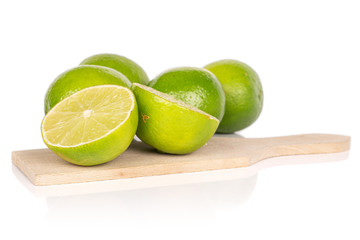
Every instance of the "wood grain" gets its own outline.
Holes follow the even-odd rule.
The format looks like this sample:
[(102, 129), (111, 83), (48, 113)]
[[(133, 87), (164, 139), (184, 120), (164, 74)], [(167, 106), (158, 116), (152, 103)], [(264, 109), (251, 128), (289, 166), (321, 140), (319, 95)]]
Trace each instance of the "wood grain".
[(223, 137), (214, 137), (204, 146), (200, 149), (190, 154), (184, 155), (173, 155), (160, 153), (143, 143), (134, 141), (124, 153), (112, 161), (98, 166), (86, 167), (74, 165), (63, 160), (48, 149), (43, 149), (16, 151), (12, 153), (12, 158), (13, 164), (19, 168), (30, 180), (35, 185), (49, 185), (75, 183), (147, 176), (182, 173), (222, 169), (246, 167), (268, 158), (282, 156), (305, 154), (314, 154), (344, 152), (350, 149), (350, 137), (341, 135), (321, 134), (305, 134), (300, 135), (266, 138), (245, 138)]

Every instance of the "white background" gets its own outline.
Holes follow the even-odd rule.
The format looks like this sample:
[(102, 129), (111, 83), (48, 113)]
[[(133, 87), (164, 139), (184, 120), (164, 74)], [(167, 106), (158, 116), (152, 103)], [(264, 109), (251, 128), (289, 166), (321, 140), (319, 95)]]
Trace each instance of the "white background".
[[(360, 239), (360, 196), (359, 110), (360, 50), (360, 8), (355, 0), (327, 1), (225, 1), (54, 1), (14, 1), (0, 3), (1, 133), (0, 199), (1, 239), (234, 239)], [(225, 58), (237, 59), (251, 65), (260, 75), (265, 93), (263, 113), (255, 124), (239, 133), (246, 137), (262, 137), (309, 133), (332, 133), (352, 136), (352, 146), (349, 158), (343, 161), (279, 166), (262, 170), (256, 175), (231, 181), (215, 181), (211, 183), (180, 186), (77, 195), (65, 197), (36, 196), (24, 186), (16, 176), (11, 163), (11, 151), (44, 147), (40, 132), (40, 123), (43, 117), (43, 99), (48, 86), (58, 74), (77, 65), (87, 56), (104, 52), (115, 53), (126, 56), (140, 64), (152, 78), (167, 68), (181, 66), (204, 66), (210, 62)]]

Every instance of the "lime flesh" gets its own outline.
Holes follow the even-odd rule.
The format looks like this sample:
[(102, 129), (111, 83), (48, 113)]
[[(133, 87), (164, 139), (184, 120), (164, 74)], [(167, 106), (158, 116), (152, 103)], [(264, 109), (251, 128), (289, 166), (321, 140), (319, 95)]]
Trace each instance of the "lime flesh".
[(96, 165), (107, 162), (115, 158), (127, 149), (135, 134), (138, 121), (137, 103), (133, 94), (128, 88), (114, 85), (101, 85), (84, 89), (66, 98), (53, 107), (44, 118), (41, 126), (42, 136), (45, 143), (50, 149), (66, 161), (79, 165)]

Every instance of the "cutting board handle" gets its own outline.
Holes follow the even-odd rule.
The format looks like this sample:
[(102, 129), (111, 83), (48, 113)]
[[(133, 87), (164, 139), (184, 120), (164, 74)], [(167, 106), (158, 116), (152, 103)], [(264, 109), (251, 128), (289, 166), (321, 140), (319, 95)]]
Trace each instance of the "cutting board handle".
[(256, 151), (256, 154), (251, 155), (250, 161), (250, 165), (251, 165), (261, 160), (273, 157), (286, 156), (290, 155), (317, 154), (332, 153), (348, 151), (350, 148), (350, 137), (348, 136), (329, 134), (303, 134), (301, 135), (297, 135), (287, 136), (256, 139), (250, 139), (249, 144), (249, 150), (253, 152)]

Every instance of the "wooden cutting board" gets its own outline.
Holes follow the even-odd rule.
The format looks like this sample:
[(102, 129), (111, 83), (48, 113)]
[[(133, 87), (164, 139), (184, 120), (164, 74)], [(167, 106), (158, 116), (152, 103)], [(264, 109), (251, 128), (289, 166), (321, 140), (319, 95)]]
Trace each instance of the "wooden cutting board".
[(88, 167), (74, 165), (63, 160), (48, 149), (43, 149), (16, 151), (12, 153), (12, 162), (16, 166), (25, 174), (34, 185), (49, 185), (75, 183), (138, 177), (193, 172), (234, 168), (247, 167), (267, 158), (291, 155), (332, 153), (348, 151), (350, 147), (350, 137), (341, 135), (321, 134), (305, 134), (300, 135), (266, 138), (245, 138), (223, 137), (214, 137), (204, 146), (198, 150), (190, 154), (184, 155), (173, 155), (160, 153), (143, 143), (134, 141), (124, 153), (112, 161), (101, 165)]

